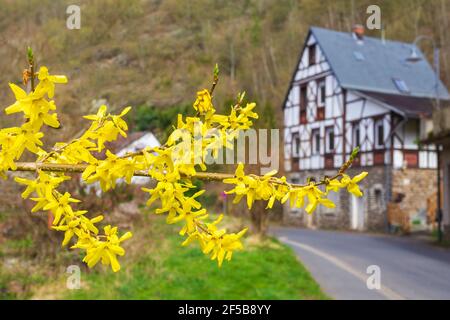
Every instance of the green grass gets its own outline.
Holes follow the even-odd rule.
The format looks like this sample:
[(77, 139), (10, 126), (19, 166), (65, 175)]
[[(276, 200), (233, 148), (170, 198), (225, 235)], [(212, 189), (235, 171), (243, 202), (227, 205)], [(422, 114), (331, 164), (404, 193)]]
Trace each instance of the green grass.
[[(98, 269), (88, 274), (82, 273), (82, 289), (62, 292), (62, 297), (68, 299), (327, 299), (326, 295), (321, 292), (320, 288), (307, 271), (297, 260), (292, 250), (273, 239), (264, 244), (246, 246), (245, 250), (234, 255), (231, 262), (225, 264), (220, 268), (201, 253), (197, 246), (180, 247), (181, 238), (173, 227), (165, 225), (161, 220), (149, 219), (151, 224), (148, 241), (153, 241), (147, 246), (142, 246), (123, 263), (123, 269), (116, 274), (106, 269)], [(142, 241), (138, 230), (135, 241)]]
[(441, 242), (439, 242), (438, 230), (437, 229), (433, 229), (431, 233), (431, 242), (433, 245), (445, 248), (450, 248), (450, 240), (443, 237), (441, 240)]

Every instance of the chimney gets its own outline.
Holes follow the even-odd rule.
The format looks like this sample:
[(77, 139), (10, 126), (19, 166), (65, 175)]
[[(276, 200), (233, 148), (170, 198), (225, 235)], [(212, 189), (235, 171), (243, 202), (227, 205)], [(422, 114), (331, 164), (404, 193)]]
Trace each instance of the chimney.
[(360, 24), (355, 24), (352, 28), (353, 36), (354, 34), (355, 39), (359, 40), (363, 40), (364, 34), (364, 26)]

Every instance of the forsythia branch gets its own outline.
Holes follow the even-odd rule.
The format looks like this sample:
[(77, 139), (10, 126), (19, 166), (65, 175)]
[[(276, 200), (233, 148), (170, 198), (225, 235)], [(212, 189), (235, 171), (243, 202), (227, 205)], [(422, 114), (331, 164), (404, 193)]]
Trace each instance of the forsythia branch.
[[(15, 170), (10, 169), (10, 171), (36, 171), (40, 170), (50, 172), (80, 173), (82, 173), (87, 169), (88, 165), (86, 164), (68, 164), (54, 163), (32, 162), (15, 162), (16, 168)], [(194, 176), (190, 177), (185, 175), (180, 175), (184, 178), (196, 178), (201, 180), (214, 181), (221, 181), (237, 177), (233, 174), (214, 172), (197, 172)], [(350, 166), (353, 159), (350, 159), (341, 167), (336, 175), (330, 178), (326, 177), (318, 182), (314, 182), (314, 186), (326, 185), (328, 181), (339, 178)], [(147, 170), (135, 170), (132, 176), (147, 177), (152, 178), (152, 176)], [(140, 150), (117, 158), (122, 158), (131, 157), (142, 154), (142, 150)], [(285, 183), (274, 177), (271, 181), (276, 184), (280, 184), (289, 185)], [(289, 186), (296, 187), (305, 187), (309, 185), (295, 184), (293, 183)], [(256, 178), (260, 177), (256, 175), (252, 174), (249, 176)]]
[[(66, 76), (50, 75), (46, 66), (41, 66), (38, 72), (34, 73), (34, 56), (30, 48), (28, 54), (30, 72), (24, 72), (24, 83), (31, 77), (33, 91), (28, 93), (17, 85), (9, 83), (17, 101), (5, 109), (6, 114), (23, 113), (26, 120), (20, 127), (0, 128), (0, 175), (7, 179), (6, 171), (35, 171), (35, 177), (29, 180), (16, 175), (14, 180), (25, 187), (21, 197), (35, 202), (32, 212), (46, 211), (49, 215), (52, 229), (64, 233), (63, 246), (72, 244), (71, 248), (85, 250), (84, 262), (91, 268), (100, 262), (111, 267), (114, 272), (121, 269), (117, 257), (126, 254), (121, 244), (132, 236), (131, 231), (121, 234), (117, 228), (109, 225), (103, 227), (102, 233), (96, 225), (103, 219), (103, 214), (89, 219), (86, 211), (75, 208), (80, 200), (73, 198), (69, 191), (62, 192), (58, 189), (64, 181), (72, 179), (65, 173), (80, 173), (84, 184), (98, 183), (104, 192), (114, 188), (120, 180), (130, 184), (133, 176), (146, 176), (157, 182), (150, 187), (141, 189), (150, 196), (146, 204), (150, 206), (158, 200), (159, 206), (153, 213), (166, 215), (167, 224), (182, 224), (180, 235), (185, 237), (183, 246), (195, 241), (204, 253), (221, 266), (224, 260), (230, 260), (234, 252), (243, 248), (241, 240), (248, 228), (232, 234), (219, 227), (223, 215), (211, 222), (206, 210), (198, 200), (205, 190), (197, 191), (194, 195), (190, 195), (196, 188), (192, 181), (198, 179), (220, 181), (233, 187), (225, 193), (234, 195), (233, 204), (245, 198), (249, 209), (257, 201), (265, 201), (269, 210), (276, 201), (285, 204), (288, 200), (291, 207), (304, 208), (309, 215), (320, 205), (333, 208), (335, 204), (327, 198), (328, 194), (344, 189), (357, 196), (363, 196), (358, 184), (368, 173), (364, 172), (352, 178), (345, 173), (358, 153), (357, 148), (333, 177), (325, 177), (318, 181), (309, 180), (303, 185), (290, 183), (286, 177), (276, 177), (276, 170), (261, 176), (245, 173), (245, 164), (239, 163), (234, 174), (208, 172), (206, 158), (210, 156), (217, 159), (220, 149), (234, 149), (234, 143), (240, 133), (251, 128), (258, 115), (255, 111), (256, 103), (244, 103), (245, 92), (238, 94), (237, 101), (231, 108), (229, 114), (217, 114), (212, 101), (212, 94), (218, 82), (219, 68), (215, 66), (211, 90), (205, 89), (198, 92), (193, 107), (196, 116), (178, 115), (175, 129), (161, 147), (147, 148), (119, 156), (107, 149), (106, 143), (116, 140), (119, 135), (127, 137), (128, 125), (123, 118), (132, 108), (127, 106), (120, 114), (108, 113), (107, 107), (103, 104), (95, 114), (83, 116), (91, 125), (69, 142), (58, 142), (48, 152), (43, 149), (43, 125), (57, 129), (60, 125), (53, 99), (56, 84), (68, 83)], [(24, 152), (36, 155), (36, 162), (19, 162)], [(97, 156), (103, 151), (106, 157), (101, 159)], [(35, 87), (34, 76), (39, 82)]]
[[(87, 164), (71, 164), (51, 163), (29, 162), (16, 162), (16, 169), (14, 170), (10, 169), (10, 171), (36, 171), (40, 170), (50, 172), (82, 173), (85, 171), (88, 166)], [(235, 176), (233, 174), (221, 173), (199, 172), (195, 174), (195, 178), (204, 180), (217, 181), (221, 181), (228, 178), (232, 178)], [(152, 178), (152, 175), (145, 170), (137, 170), (133, 172), (133, 176), (149, 177)]]

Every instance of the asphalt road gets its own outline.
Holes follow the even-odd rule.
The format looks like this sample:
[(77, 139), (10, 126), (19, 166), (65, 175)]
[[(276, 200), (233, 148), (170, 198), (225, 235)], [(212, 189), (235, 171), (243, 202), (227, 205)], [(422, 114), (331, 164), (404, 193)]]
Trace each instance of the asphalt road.
[[(271, 230), (279, 239), (292, 247), (296, 252), (302, 262), (327, 294), (335, 299), (450, 299), (450, 249), (439, 248), (413, 238), (366, 234), (277, 227)], [(368, 277), (370, 284), (376, 284), (377, 266), (368, 271), (367, 268), (372, 265), (379, 266), (379, 278), (380, 288), (369, 289), (367, 285)]]

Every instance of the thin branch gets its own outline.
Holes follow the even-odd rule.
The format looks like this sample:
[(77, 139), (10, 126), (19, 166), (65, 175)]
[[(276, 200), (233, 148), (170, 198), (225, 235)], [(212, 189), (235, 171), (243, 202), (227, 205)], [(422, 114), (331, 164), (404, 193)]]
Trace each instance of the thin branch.
[(34, 62), (31, 62), (29, 68), (30, 68), (31, 80), (31, 92), (34, 92), (35, 88), (35, 77), (34, 66)]
[[(22, 162), (16, 163), (17, 170), (9, 170), (12, 171), (34, 171), (39, 170), (53, 172), (82, 173), (87, 167), (87, 164), (71, 164), (49, 163)], [(221, 181), (227, 178), (232, 178), (235, 176), (233, 174), (219, 173), (203, 172), (199, 172), (193, 177), (199, 179), (215, 181)], [(138, 176), (151, 177), (147, 170), (137, 170), (134, 172), (134, 176)]]
[(29, 48), (28, 46), (27, 53), (27, 57), (29, 65), (29, 74), (31, 78), (31, 91), (32, 93), (35, 89), (35, 71), (34, 64), (35, 64), (33, 51), (30, 46)]
[(213, 73), (213, 81), (212, 86), (210, 90), (210, 94), (212, 97), (215, 88), (219, 80), (219, 69), (217, 64), (216, 63)]
[[(68, 164), (52, 163), (18, 162), (16, 164), (16, 170), (9, 170), (12, 171), (35, 171), (39, 170), (51, 172), (83, 173), (89, 164)], [(198, 172), (193, 176), (182, 175), (183, 178), (194, 178), (211, 181), (222, 181), (225, 179), (236, 178), (235, 174), (212, 172)], [(339, 178), (349, 166), (343, 166), (336, 175), (330, 178), (325, 178), (313, 185), (317, 186), (324, 185), (328, 181)], [(309, 185), (294, 184), (281, 181), (277, 177), (273, 177), (269, 180), (275, 184), (289, 186), (295, 188), (301, 188), (306, 187)], [(152, 178), (147, 170), (135, 170), (134, 176), (148, 177)], [(253, 174), (249, 175), (255, 178), (260, 178), (259, 176)]]

